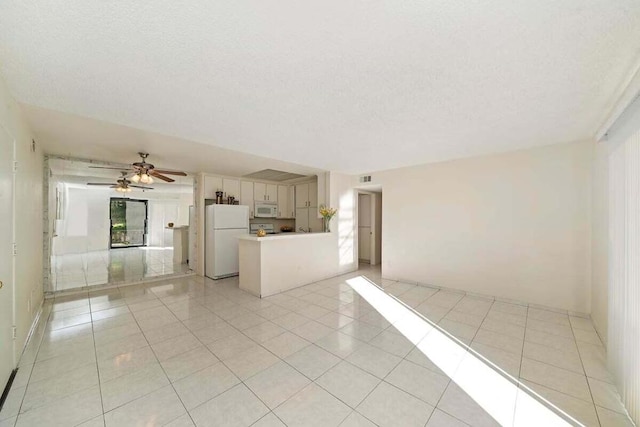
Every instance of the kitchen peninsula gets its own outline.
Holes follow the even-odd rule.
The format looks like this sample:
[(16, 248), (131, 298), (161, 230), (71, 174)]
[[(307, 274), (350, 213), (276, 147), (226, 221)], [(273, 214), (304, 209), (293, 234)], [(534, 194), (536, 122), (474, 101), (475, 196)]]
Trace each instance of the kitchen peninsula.
[(334, 276), (338, 274), (338, 255), (336, 235), (332, 233), (283, 233), (262, 237), (247, 234), (239, 237), (239, 287), (252, 294), (261, 297), (265, 297)]

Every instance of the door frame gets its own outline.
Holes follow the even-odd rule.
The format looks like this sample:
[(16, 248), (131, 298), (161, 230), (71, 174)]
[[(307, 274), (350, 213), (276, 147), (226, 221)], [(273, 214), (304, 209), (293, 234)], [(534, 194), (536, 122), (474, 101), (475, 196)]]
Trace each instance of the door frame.
[(380, 209), (380, 215), (378, 215), (376, 207), (378, 198), (381, 200), (382, 195), (382, 191), (371, 191), (360, 188), (355, 189), (356, 194), (355, 225), (356, 233), (355, 237), (356, 257), (359, 263), (359, 195), (370, 195), (371, 228), (372, 236), (370, 240), (370, 265), (378, 265), (382, 264), (382, 238), (381, 234), (382, 230), (382, 209)]
[[(109, 249), (120, 249), (136, 247), (146, 247), (148, 244), (148, 230), (149, 212), (149, 208), (148, 204), (149, 200), (145, 199), (134, 199), (123, 197), (110, 197), (109, 206), (109, 220), (110, 224), (109, 231)], [(129, 201), (138, 202), (143, 202), (145, 206), (145, 219), (143, 239), (143, 244), (141, 245), (112, 246), (112, 231), (113, 225), (111, 207), (111, 203), (115, 200)]]

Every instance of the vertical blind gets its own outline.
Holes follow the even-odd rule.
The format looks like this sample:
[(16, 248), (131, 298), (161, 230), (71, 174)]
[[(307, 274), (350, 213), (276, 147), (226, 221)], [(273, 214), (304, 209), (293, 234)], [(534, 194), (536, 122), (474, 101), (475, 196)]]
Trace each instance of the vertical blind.
[(609, 234), (610, 238), (609, 251), (610, 274), (609, 287), (609, 332), (608, 352), (609, 364), (624, 403), (635, 423), (640, 425), (640, 128), (614, 148), (609, 157)]

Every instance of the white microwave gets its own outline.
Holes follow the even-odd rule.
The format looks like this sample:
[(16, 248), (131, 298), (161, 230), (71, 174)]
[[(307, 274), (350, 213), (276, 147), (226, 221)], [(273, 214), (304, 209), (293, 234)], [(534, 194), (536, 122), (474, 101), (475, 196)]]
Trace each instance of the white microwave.
[(255, 207), (254, 216), (257, 218), (277, 218), (277, 204), (268, 204), (261, 202), (256, 202)]

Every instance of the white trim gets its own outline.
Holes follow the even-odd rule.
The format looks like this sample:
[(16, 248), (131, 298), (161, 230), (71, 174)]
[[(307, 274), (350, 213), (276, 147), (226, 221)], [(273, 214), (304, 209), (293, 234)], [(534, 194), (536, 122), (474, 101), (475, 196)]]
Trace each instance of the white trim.
[(602, 124), (598, 128), (594, 137), (597, 142), (599, 142), (606, 138), (607, 134), (631, 103), (633, 103), (640, 95), (640, 58), (639, 58), (629, 75), (621, 84), (614, 102)]

